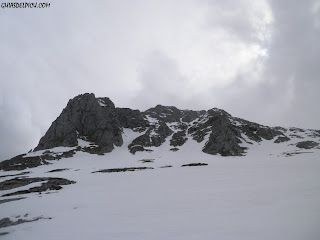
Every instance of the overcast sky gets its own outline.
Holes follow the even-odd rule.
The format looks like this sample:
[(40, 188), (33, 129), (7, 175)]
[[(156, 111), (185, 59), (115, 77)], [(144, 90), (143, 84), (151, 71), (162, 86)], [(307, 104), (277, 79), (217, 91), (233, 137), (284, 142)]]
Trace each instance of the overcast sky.
[(81, 93), (92, 92), (98, 97), (108, 97), (118, 106), (145, 110), (158, 104), (167, 105), (174, 105), (178, 108), (200, 110), (215, 107), (221, 108), (236, 116), (267, 125), (293, 126), (320, 129), (320, 1), (296, 0), (174, 0), (114, 0), (92, 1), (76, 0), (72, 1), (54, 0), (48, 9), (0, 9), (0, 141), (0, 161), (25, 152), (36, 146), (39, 140), (66, 105), (69, 99)]

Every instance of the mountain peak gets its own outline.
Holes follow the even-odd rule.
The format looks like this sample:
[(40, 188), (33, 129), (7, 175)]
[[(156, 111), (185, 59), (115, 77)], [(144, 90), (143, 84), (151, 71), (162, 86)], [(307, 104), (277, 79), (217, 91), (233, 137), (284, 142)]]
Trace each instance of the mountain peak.
[(78, 138), (85, 138), (99, 146), (99, 150), (103, 152), (110, 152), (114, 147), (113, 145), (118, 146), (122, 145), (121, 129), (119, 126), (119, 122), (116, 116), (116, 110), (112, 101), (107, 98), (96, 98), (94, 94), (85, 93), (87, 94), (79, 95), (69, 101), (67, 105), (58, 118), (54, 121), (49, 129), (41, 139), (38, 145), (35, 149), (35, 151), (45, 149), (62, 146), (65, 147), (69, 147), (78, 146)]
[[(307, 136), (318, 138), (320, 134), (317, 130), (306, 130), (294, 128), (268, 127), (233, 116), (221, 109), (215, 108), (200, 111), (188, 110), (181, 110), (173, 106), (158, 105), (143, 112), (126, 108), (116, 108), (114, 104), (108, 97), (96, 97), (91, 93), (86, 93), (77, 96), (70, 100), (59, 116), (52, 124), (46, 133), (40, 140), (34, 151), (53, 149), (57, 147), (68, 147), (72, 149), (59, 155), (51, 155), (44, 152), (39, 159), (33, 159), (20, 155), (8, 161), (6, 166), (11, 169), (17, 166), (36, 166), (40, 164), (45, 164), (46, 159), (69, 157), (80, 151), (95, 154), (104, 154), (113, 151), (115, 147), (121, 147), (133, 154), (141, 152), (152, 152), (159, 148), (165, 148), (169, 151), (182, 151), (188, 143), (194, 142), (201, 145), (202, 152), (212, 155), (233, 156), (244, 156), (249, 149), (250, 145), (266, 140), (277, 144), (301, 138), (300, 133), (307, 134)], [(317, 142), (312, 143), (303, 144), (296, 146), (318, 147)], [(129, 135), (134, 137), (128, 137), (127, 133), (129, 130), (133, 132)]]
[(92, 146), (86, 149), (86, 151), (101, 154), (111, 152), (115, 146), (121, 147), (123, 143), (123, 138), (122, 133), (125, 128), (129, 128), (141, 134), (128, 145), (129, 151), (134, 154), (138, 151), (151, 151), (149, 147), (160, 147), (165, 141), (169, 140), (171, 146), (177, 149), (182, 146), (188, 141), (193, 140), (200, 143), (205, 141), (204, 146), (202, 151), (209, 154), (221, 154), (225, 156), (240, 156), (245, 154), (245, 148), (240, 146), (241, 143), (253, 141), (258, 142), (264, 139), (270, 140), (277, 136), (282, 140), (286, 139), (284, 132), (278, 129), (267, 127), (241, 119), (233, 117), (224, 110), (216, 108), (212, 108), (206, 111), (181, 110), (173, 106), (168, 106), (158, 105), (143, 112), (126, 108), (116, 108), (113, 102), (108, 98), (96, 98), (93, 93), (86, 93), (77, 96), (69, 101), (66, 107), (59, 116), (52, 124), (48, 131), (41, 139), (35, 151), (44, 149), (48, 149), (61, 146), (66, 147), (73, 147), (78, 146), (79, 139), (85, 140), (90, 142)]

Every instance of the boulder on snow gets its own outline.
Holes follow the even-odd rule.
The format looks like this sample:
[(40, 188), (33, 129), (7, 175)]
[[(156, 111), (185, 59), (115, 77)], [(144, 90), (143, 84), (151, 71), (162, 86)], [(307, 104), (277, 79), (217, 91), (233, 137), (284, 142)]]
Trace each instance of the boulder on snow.
[(317, 146), (319, 146), (319, 143), (312, 141), (300, 141), (302, 142), (298, 142), (296, 145), (296, 147), (301, 148), (307, 149), (311, 149)]
[(282, 135), (284, 136), (279, 136), (274, 142), (274, 143), (278, 143), (290, 141), (290, 138), (286, 136)]

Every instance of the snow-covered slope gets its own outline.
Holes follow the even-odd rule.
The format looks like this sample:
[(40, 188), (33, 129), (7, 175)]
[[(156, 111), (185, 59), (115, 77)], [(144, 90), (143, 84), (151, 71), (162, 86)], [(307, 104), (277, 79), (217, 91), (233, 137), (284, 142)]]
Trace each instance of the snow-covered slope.
[[(117, 125), (121, 132), (121, 139), (115, 134), (119, 144), (101, 151), (101, 143), (88, 134), (82, 134), (87, 130), (82, 126), (78, 126), (74, 135), (77, 139), (67, 138), (77, 143), (73, 146), (57, 146), (47, 149), (40, 149), (0, 163), (0, 238), (5, 239), (140, 239), (210, 239), (231, 240), (270, 239), (281, 240), (320, 239), (320, 166), (319, 131), (293, 128), (271, 128), (234, 117), (222, 110), (216, 109), (201, 111), (179, 110), (173, 107), (158, 106), (143, 113), (126, 110), (112, 110), (118, 117), (105, 128)], [(223, 146), (231, 146), (229, 154), (225, 152), (211, 153), (219, 144)], [(98, 99), (97, 103), (103, 108), (111, 105), (107, 101)], [(235, 139), (241, 154), (235, 154), (238, 147), (225, 136)], [(104, 141), (108, 144), (110, 139), (115, 139), (106, 137)], [(42, 144), (54, 144), (43, 141)]]

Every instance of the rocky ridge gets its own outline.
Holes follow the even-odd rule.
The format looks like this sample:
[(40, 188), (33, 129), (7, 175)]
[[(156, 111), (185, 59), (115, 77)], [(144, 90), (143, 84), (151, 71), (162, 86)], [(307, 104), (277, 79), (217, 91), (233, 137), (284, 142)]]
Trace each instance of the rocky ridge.
[[(188, 141), (194, 141), (203, 144), (202, 152), (213, 155), (219, 154), (223, 156), (243, 156), (248, 151), (244, 144), (258, 143), (264, 140), (272, 141), (276, 144), (288, 141), (294, 138), (300, 138), (299, 133), (303, 132), (318, 141), (320, 137), (320, 130), (307, 130), (296, 128), (269, 127), (232, 116), (224, 110), (213, 108), (206, 111), (181, 110), (175, 107), (158, 105), (143, 112), (126, 108), (116, 108), (113, 102), (108, 98), (96, 98), (94, 94), (86, 93), (71, 99), (60, 115), (52, 124), (46, 133), (40, 140), (34, 151), (42, 153), (35, 156), (23, 154), (8, 160), (0, 162), (0, 170), (8, 171), (13, 170), (21, 170), (48, 164), (53, 160), (70, 157), (79, 151), (102, 155), (111, 152), (114, 148), (123, 146), (123, 135), (124, 129), (130, 129), (139, 135), (128, 145), (128, 151), (133, 154), (142, 151), (152, 152), (154, 147), (159, 147), (168, 140), (172, 151), (178, 151)], [(309, 141), (304, 143), (298, 143), (296, 147), (309, 149), (318, 147), (319, 143), (315, 141)], [(70, 150), (59, 153), (50, 150), (59, 147), (70, 147)]]

